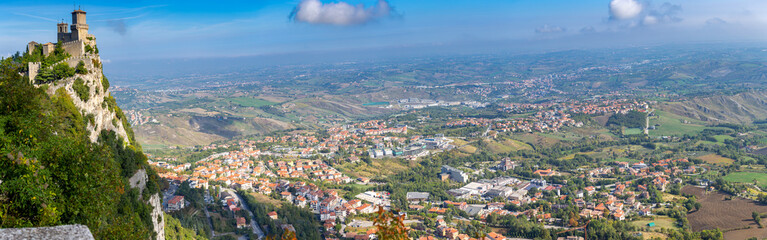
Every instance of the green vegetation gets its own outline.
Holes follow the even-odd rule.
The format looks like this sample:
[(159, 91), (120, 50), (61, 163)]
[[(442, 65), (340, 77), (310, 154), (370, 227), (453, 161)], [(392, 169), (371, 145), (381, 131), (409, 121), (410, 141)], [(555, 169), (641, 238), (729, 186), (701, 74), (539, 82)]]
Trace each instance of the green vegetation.
[(612, 125), (617, 126), (631, 128), (644, 128), (646, 121), (647, 113), (636, 111), (630, 111), (625, 114), (615, 114), (610, 117), (607, 122), (607, 125), (610, 126)]
[(88, 101), (90, 97), (90, 87), (83, 82), (85, 81), (81, 78), (77, 78), (74, 82), (72, 87), (75, 92), (80, 99), (84, 102)]
[(724, 180), (732, 182), (741, 183), (757, 183), (757, 185), (763, 188), (767, 188), (767, 173), (759, 172), (734, 172), (724, 176)]
[(75, 73), (78, 74), (87, 74), (88, 72), (89, 71), (85, 68), (85, 64), (81, 59), (81, 62), (80, 60), (75, 68)]
[[(174, 211), (169, 214), (170, 215), (179, 221), (181, 227), (188, 229), (200, 236), (210, 236), (211, 229), (208, 223), (208, 219), (204, 211), (205, 205), (203, 197), (203, 190), (189, 187), (188, 181), (179, 186), (175, 194), (185, 197), (185, 201), (189, 201), (190, 204), (186, 207), (178, 211)], [(166, 234), (168, 227), (166, 219)]]
[(103, 91), (106, 93), (107, 92), (109, 87), (110, 87), (110, 85), (106, 76), (102, 74), (102, 81), (101, 79), (102, 83)]
[(697, 121), (670, 113), (662, 111), (655, 111), (656, 117), (651, 117), (650, 124), (656, 126), (656, 130), (650, 130), (650, 136), (671, 136), (694, 135), (703, 131), (706, 128)]
[[(85, 224), (97, 239), (147, 239), (154, 235), (151, 214), (151, 206), (145, 202), (148, 197), (158, 192), (157, 176), (147, 165), (146, 158), (137, 145), (125, 146), (123, 140), (119, 139), (114, 132), (101, 132), (97, 142), (90, 142), (86, 128), (88, 119), (82, 115), (64, 89), (60, 87), (52, 97), (39, 88), (32, 87), (28, 80), (19, 74), (27, 60), (37, 57), (27, 54), (0, 61), (0, 109), (0, 177), (3, 181), (0, 187), (0, 228), (49, 226), (65, 224)], [(130, 187), (127, 178), (141, 168), (146, 169), (149, 177), (144, 193)], [(71, 68), (65, 65), (57, 65), (54, 72), (68, 74)], [(60, 52), (51, 56), (63, 56)]]
[[(650, 217), (641, 218), (637, 220), (629, 222), (637, 228), (648, 228), (652, 230), (664, 228), (669, 229), (679, 229), (675, 222), (676, 220), (667, 216), (656, 216)], [(647, 224), (654, 223), (654, 226), (651, 227)]]
[(388, 102), (371, 102), (363, 104), (363, 106), (372, 106), (387, 105), (390, 103)]
[(640, 128), (627, 128), (623, 130), (623, 134), (626, 135), (636, 135), (644, 133), (642, 132), (644, 131)]
[(274, 105), (279, 103), (272, 102), (265, 100), (256, 98), (244, 97), (240, 97), (236, 98), (230, 99), (231, 102), (239, 105), (245, 107), (252, 107), (259, 108), (261, 107)]
[[(260, 226), (266, 226), (266, 234), (273, 236), (282, 236), (284, 231), (279, 225), (282, 224), (292, 224), (296, 231), (296, 235), (297, 239), (322, 239), (320, 233), (320, 223), (313, 213), (307, 209), (297, 207), (291, 204), (282, 204), (282, 208), (278, 208), (271, 204), (260, 202), (253, 196), (244, 192), (239, 193), (244, 199), (253, 212), (255, 220)], [(276, 211), (280, 219), (275, 221), (266, 214), (272, 211)]]
[(181, 224), (178, 219), (175, 218), (168, 214), (165, 214), (165, 239), (170, 240), (204, 240), (208, 238), (198, 235), (195, 231), (190, 229), (184, 228)]
[(67, 63), (60, 63), (55, 65), (52, 69), (45, 68), (41, 68), (35, 80), (38, 83), (48, 83), (70, 77), (74, 76), (75, 72), (74, 68), (69, 67)]

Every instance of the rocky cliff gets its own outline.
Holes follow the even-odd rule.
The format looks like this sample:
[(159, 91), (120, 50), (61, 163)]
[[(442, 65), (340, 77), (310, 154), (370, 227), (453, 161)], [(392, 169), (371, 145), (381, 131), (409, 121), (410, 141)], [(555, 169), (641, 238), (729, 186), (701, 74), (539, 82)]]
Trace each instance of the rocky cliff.
[[(129, 145), (131, 140), (126, 130), (127, 126), (122, 125), (123, 120), (118, 115), (116, 104), (110, 104), (114, 101), (108, 89), (108, 82), (102, 72), (101, 60), (99, 56), (94, 54), (87, 54), (82, 56), (70, 57), (60, 62), (74, 68), (81, 62), (84, 64), (87, 73), (75, 75), (46, 85), (48, 94), (53, 95), (60, 88), (64, 89), (71, 96), (76, 107), (82, 111), (83, 115), (90, 119), (92, 115), (93, 122), (89, 122), (88, 128), (90, 141), (95, 143), (101, 130), (113, 131), (124, 140)], [(87, 87), (87, 97), (79, 96), (74, 87), (76, 80), (81, 79)]]
[(31, 51), (0, 60), (0, 143), (0, 228), (43, 227), (67, 224), (84, 224), (96, 239), (108, 238), (125, 239), (165, 239), (163, 215), (157, 175), (149, 166), (139, 144), (135, 141), (130, 125), (108, 90), (110, 84), (103, 73), (98, 50), (72, 56), (58, 46), (54, 52)]
[[(60, 89), (64, 89), (72, 99), (74, 104), (88, 120), (87, 130), (90, 141), (96, 143), (101, 131), (113, 131), (127, 145), (138, 145), (132, 135), (132, 131), (127, 121), (108, 90), (108, 81), (103, 73), (100, 56), (96, 54), (83, 54), (85, 55), (69, 57), (59, 63), (66, 64), (70, 67), (75, 68), (81, 63), (87, 71), (46, 85), (48, 95), (54, 95)], [(147, 202), (152, 206), (152, 221), (157, 240), (165, 240), (164, 227), (164, 221), (159, 193), (154, 193)], [(138, 188), (141, 194), (145, 190), (148, 179), (145, 169), (140, 169), (129, 180), (131, 187)], [(74, 88), (80, 79), (87, 90), (84, 96)], [(133, 179), (138, 179), (134, 185)]]

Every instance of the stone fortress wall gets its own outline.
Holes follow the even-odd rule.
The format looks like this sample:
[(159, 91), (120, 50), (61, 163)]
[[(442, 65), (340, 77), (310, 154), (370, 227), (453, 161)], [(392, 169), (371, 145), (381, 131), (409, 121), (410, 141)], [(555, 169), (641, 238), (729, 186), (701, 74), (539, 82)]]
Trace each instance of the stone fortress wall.
[(85, 54), (85, 44), (83, 40), (75, 40), (73, 41), (67, 42), (63, 42), (62, 44), (62, 48), (68, 53), (72, 56), (80, 56)]

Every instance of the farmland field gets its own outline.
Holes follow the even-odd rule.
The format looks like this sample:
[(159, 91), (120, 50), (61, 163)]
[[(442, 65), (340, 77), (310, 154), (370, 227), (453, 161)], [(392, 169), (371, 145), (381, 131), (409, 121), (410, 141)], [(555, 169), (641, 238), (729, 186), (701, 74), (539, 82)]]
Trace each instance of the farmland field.
[(732, 159), (723, 157), (719, 155), (715, 154), (709, 154), (703, 156), (697, 157), (701, 160), (707, 163), (711, 164), (724, 165), (728, 165), (733, 163), (735, 161)]
[(362, 105), (364, 106), (376, 106), (385, 105), (389, 105), (389, 102), (369, 102), (371, 103), (366, 103)]
[[(718, 228), (725, 231), (724, 239), (745, 239), (749, 237), (767, 238), (767, 229), (759, 229), (752, 219), (751, 214), (753, 211), (762, 212), (767, 212), (767, 206), (757, 204), (750, 200), (735, 198), (731, 200), (725, 200), (726, 195), (718, 192), (710, 192), (706, 193), (704, 189), (692, 186), (686, 186), (682, 189), (682, 193), (695, 195), (698, 200), (702, 205), (700, 210), (688, 214), (688, 219), (691, 226), (694, 231), (699, 231), (707, 229), (714, 229)], [(739, 230), (735, 231), (726, 231), (732, 229), (745, 227), (750, 225), (750, 229)]]
[[(650, 130), (649, 133), (652, 136), (666, 136), (673, 135), (696, 134), (704, 130), (705, 126), (701, 124), (697, 124), (701, 122), (700, 121), (680, 116), (670, 113), (662, 111), (656, 111), (656, 116), (650, 118), (650, 125), (661, 124), (654, 130)], [(684, 120), (687, 123), (683, 123)]]
[(277, 104), (278, 103), (268, 101), (266, 100), (255, 98), (243, 97), (239, 97), (237, 98), (233, 98), (232, 97), (231, 102), (239, 105), (245, 107), (259, 107), (273, 105)]
[(643, 132), (643, 130), (639, 128), (625, 128), (623, 132), (624, 135), (635, 135), (642, 134)]
[[(653, 216), (652, 218), (648, 217), (637, 220), (630, 223), (638, 228), (648, 228), (654, 231), (654, 230), (664, 228), (669, 229), (676, 228), (675, 219), (665, 216)], [(647, 223), (651, 223), (655, 223), (655, 227), (649, 227)]]
[(753, 183), (753, 179), (757, 180), (760, 187), (767, 187), (767, 173), (753, 172), (733, 172), (724, 177), (724, 179), (731, 182), (746, 183)]

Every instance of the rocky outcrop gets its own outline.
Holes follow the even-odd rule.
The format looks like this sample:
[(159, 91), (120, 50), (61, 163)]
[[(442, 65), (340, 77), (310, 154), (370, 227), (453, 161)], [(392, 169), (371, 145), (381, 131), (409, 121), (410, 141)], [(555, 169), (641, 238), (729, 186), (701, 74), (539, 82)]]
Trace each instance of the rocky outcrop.
[(164, 229), (165, 223), (164, 215), (162, 209), (161, 198), (158, 192), (157, 194), (152, 195), (149, 200), (149, 204), (152, 206), (152, 210), (151, 214), (152, 220), (154, 227), (154, 231), (157, 233), (156, 238), (158, 240), (165, 240), (165, 233)]
[[(61, 88), (65, 89), (72, 99), (76, 107), (80, 110), (87, 119), (92, 116), (93, 122), (88, 122), (89, 137), (92, 142), (96, 142), (101, 130), (109, 130), (113, 131), (125, 141), (129, 145), (129, 140), (127, 132), (120, 119), (118, 117), (116, 109), (108, 103), (108, 99), (111, 96), (109, 90), (104, 88), (104, 82), (101, 65), (101, 58), (97, 55), (87, 55), (71, 57), (61, 61), (67, 64), (72, 68), (76, 67), (78, 63), (82, 61), (88, 71), (86, 74), (80, 74), (48, 84), (47, 92), (51, 95), (55, 94), (57, 90)], [(81, 78), (89, 88), (89, 97), (86, 102), (78, 96), (73, 87), (75, 80)]]
[[(154, 226), (154, 230), (157, 234), (156, 240), (165, 240), (165, 233), (164, 229), (165, 223), (164, 217), (162, 209), (161, 198), (157, 192), (156, 194), (152, 195), (148, 201), (148, 202), (152, 207), (151, 218)], [(129, 183), (132, 188), (138, 188), (141, 195), (146, 187), (146, 183), (148, 180), (148, 176), (145, 169), (140, 169), (129, 179)]]
[(12, 240), (23, 239), (34, 240), (38, 239), (43, 240), (90, 240), (95, 239), (87, 226), (81, 225), (60, 225), (62, 226), (49, 227), (27, 228), (20, 228), (0, 229), (0, 240)]
[[(72, 100), (74, 104), (88, 122), (87, 129), (89, 132), (89, 138), (91, 142), (97, 142), (100, 134), (102, 130), (112, 131), (122, 138), (126, 145), (130, 145), (131, 143), (123, 121), (128, 121), (125, 119), (121, 119), (116, 104), (111, 96), (105, 81), (101, 66), (101, 60), (99, 56), (94, 54), (87, 54), (68, 58), (60, 62), (68, 65), (74, 69), (80, 62), (84, 63), (87, 72), (47, 84), (47, 94), (54, 95), (61, 89), (65, 90)], [(157, 233), (156, 239), (161, 240), (165, 240), (164, 223), (164, 216), (162, 210), (161, 197), (157, 194), (153, 194), (146, 203), (152, 205), (152, 211), (151, 216), (155, 233)], [(143, 194), (145, 188), (148, 180), (148, 177), (145, 169), (140, 169), (133, 176), (129, 178), (129, 183), (131, 187), (139, 189), (139, 193)], [(78, 79), (82, 79), (85, 86), (88, 86), (87, 97), (84, 98), (78, 95), (74, 87), (75, 83)]]

